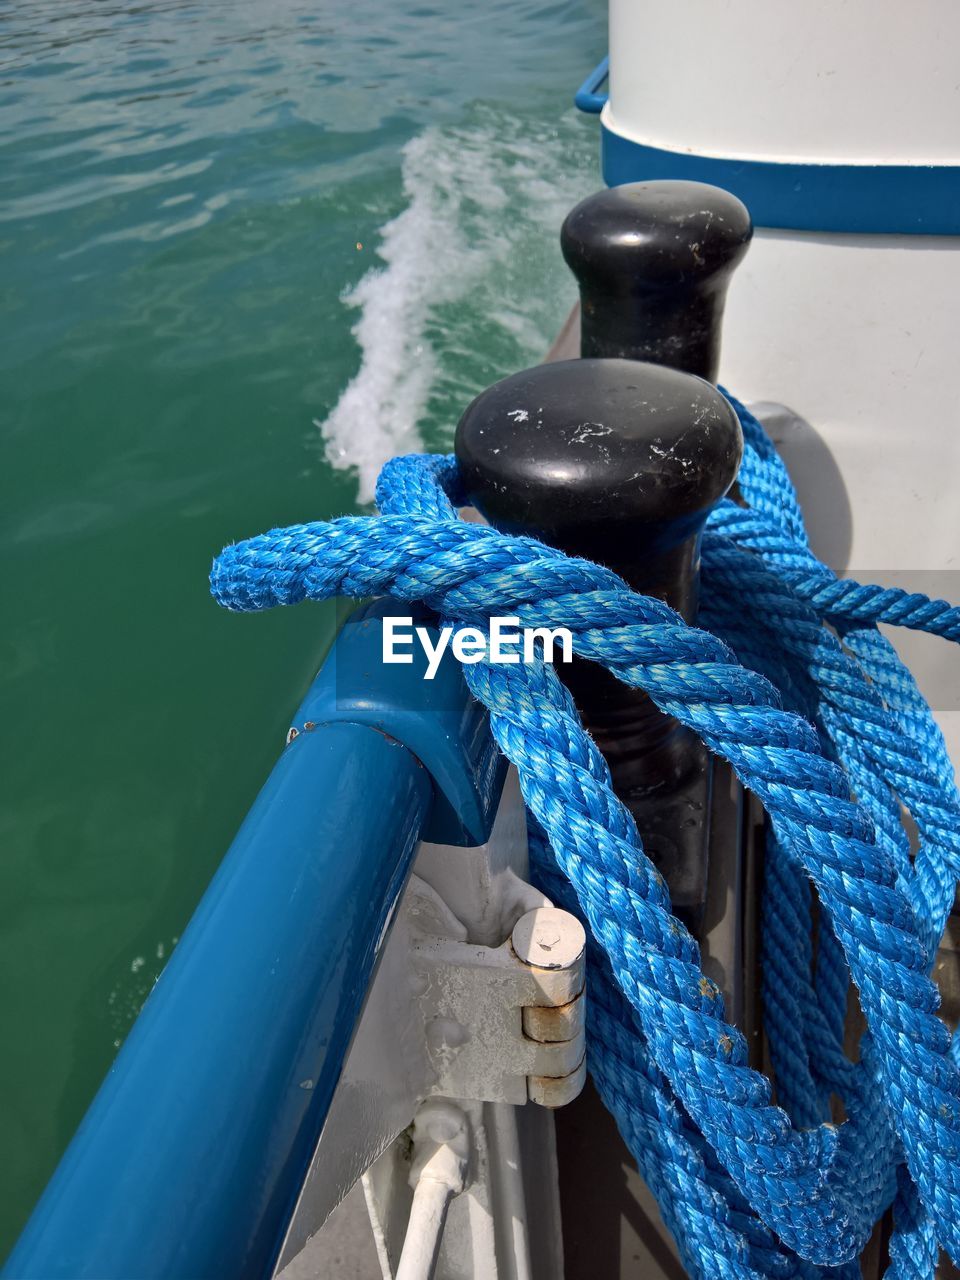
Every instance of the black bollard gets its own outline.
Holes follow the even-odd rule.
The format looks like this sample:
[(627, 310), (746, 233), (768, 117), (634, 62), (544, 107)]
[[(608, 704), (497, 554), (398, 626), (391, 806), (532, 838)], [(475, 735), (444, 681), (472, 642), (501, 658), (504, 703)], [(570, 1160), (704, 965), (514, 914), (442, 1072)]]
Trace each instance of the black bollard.
[(624, 185), (602, 191), (582, 201), (567, 216), (560, 235), (563, 254), (579, 283), (581, 302), (581, 354), (585, 357), (621, 357), (666, 365), (715, 382), (718, 369), (721, 321), (730, 277), (746, 251), (753, 231), (747, 208), (732, 194), (707, 184), (662, 180)]
[[(469, 406), (456, 431), (456, 453), (466, 490), (481, 513), (499, 529), (533, 535), (568, 553), (592, 559), (619, 573), (634, 590), (662, 598), (691, 622), (696, 618), (701, 532), (709, 512), (734, 483), (743, 440), (736, 414), (716, 388), (701, 379), (666, 368), (622, 359), (564, 361), (531, 369), (494, 384)], [(646, 849), (668, 880), (675, 910), (695, 932), (702, 922), (707, 890), (711, 772), (709, 756), (697, 738), (674, 719), (661, 713), (643, 692), (626, 685), (594, 663), (579, 661), (557, 669), (571, 690), (588, 727), (610, 764), (615, 789), (636, 816)]]

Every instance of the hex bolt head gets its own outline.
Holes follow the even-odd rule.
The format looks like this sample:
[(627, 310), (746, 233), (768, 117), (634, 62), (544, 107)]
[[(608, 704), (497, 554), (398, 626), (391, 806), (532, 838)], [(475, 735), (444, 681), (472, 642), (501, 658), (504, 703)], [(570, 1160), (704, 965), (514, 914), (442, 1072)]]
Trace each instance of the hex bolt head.
[(554, 907), (542, 907), (528, 912), (519, 919), (513, 930), (511, 939), (513, 948), (520, 961), (531, 966), (547, 969), (564, 969), (573, 966), (584, 953), (586, 941), (585, 932), (579, 921), (569, 913)]

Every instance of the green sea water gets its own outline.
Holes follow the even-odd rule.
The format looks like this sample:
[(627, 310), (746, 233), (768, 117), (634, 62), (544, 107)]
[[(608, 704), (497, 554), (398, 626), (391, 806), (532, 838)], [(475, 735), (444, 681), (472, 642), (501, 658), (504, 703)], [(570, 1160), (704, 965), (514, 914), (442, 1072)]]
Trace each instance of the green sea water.
[(574, 298), (557, 246), (558, 223), (571, 203), (598, 185), (596, 125), (570, 110), (571, 91), (605, 49), (604, 0), (444, 0), (437, 2), (294, 0), (140, 0), (8, 0), (0, 9), (0, 739), (3, 751), (0, 817), (0, 1150), (0, 1256), (12, 1243), (278, 752), (286, 727), (330, 637), (334, 616), (321, 605), (243, 618), (218, 611), (207, 595), (209, 561), (225, 542), (283, 523), (355, 510), (369, 499), (378, 463), (395, 451), (448, 446), (459, 411), (481, 387), (540, 356)]

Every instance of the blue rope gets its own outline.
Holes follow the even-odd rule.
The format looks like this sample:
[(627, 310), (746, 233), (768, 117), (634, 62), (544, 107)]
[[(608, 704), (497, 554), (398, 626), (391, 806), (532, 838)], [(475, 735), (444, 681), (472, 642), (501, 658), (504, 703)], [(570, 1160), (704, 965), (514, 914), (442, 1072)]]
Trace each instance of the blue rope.
[[(763, 803), (770, 826), (762, 919), (764, 1017), (778, 1089), (749, 1066), (745, 1039), (725, 1018), (722, 995), (702, 971), (697, 943), (671, 912), (665, 883), (644, 853), (633, 818), (612, 790), (609, 771), (553, 668), (543, 664), (464, 666), (469, 689), (490, 709), (492, 733), (518, 772), (530, 816), (532, 865), (552, 898), (583, 916), (591, 939), (588, 1051), (592, 1075), (659, 1203), (689, 1273), (704, 1277), (856, 1277), (858, 1257), (880, 1215), (893, 1204), (890, 1277), (932, 1280), (939, 1244), (960, 1261), (960, 1074), (929, 974), (960, 870), (960, 802), (943, 739), (925, 702), (875, 622), (890, 621), (957, 638), (957, 612), (943, 602), (838, 580), (810, 553), (796, 496), (773, 445), (750, 414), (735, 402), (747, 445), (739, 483), (747, 508), (726, 500), (712, 515), (703, 539), (703, 630), (690, 627), (662, 602), (632, 593), (614, 573), (541, 544), (457, 519), (463, 499), (453, 458), (419, 455), (388, 462), (378, 484), (379, 517), (352, 517), (277, 530), (225, 549), (210, 573), (215, 599), (231, 609), (250, 610), (340, 595), (389, 595), (426, 604), (455, 626), (484, 624), (493, 615), (518, 616), (521, 626), (568, 626), (578, 655), (600, 663), (699, 734)], [(867, 1026), (856, 1064), (843, 1053), (849, 979), (853, 979)], [(912, 856), (900, 820), (903, 805), (920, 833)], [(829, 1122), (831, 1094), (841, 1098), (846, 1118), (838, 1127)], [(812, 885), (818, 902), (815, 949)]]

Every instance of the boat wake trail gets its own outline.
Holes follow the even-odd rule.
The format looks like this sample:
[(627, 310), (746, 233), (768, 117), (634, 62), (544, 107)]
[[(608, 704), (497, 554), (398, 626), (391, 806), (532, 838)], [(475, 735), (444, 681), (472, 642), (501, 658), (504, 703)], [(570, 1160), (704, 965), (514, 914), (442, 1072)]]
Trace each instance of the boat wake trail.
[(467, 124), (454, 128), (430, 127), (404, 147), (402, 173), (406, 208), (381, 228), (377, 252), (384, 265), (368, 272), (342, 296), (345, 304), (360, 311), (352, 331), (361, 349), (361, 366), (320, 428), (331, 465), (357, 471), (360, 503), (370, 501), (379, 467), (390, 456), (427, 447), (449, 448), (454, 424), (470, 398), (491, 382), (540, 357), (559, 328), (576, 294), (558, 248), (559, 223), (572, 204), (598, 185), (594, 135), (573, 112), (550, 124), (519, 119), (502, 108), (478, 106)]

